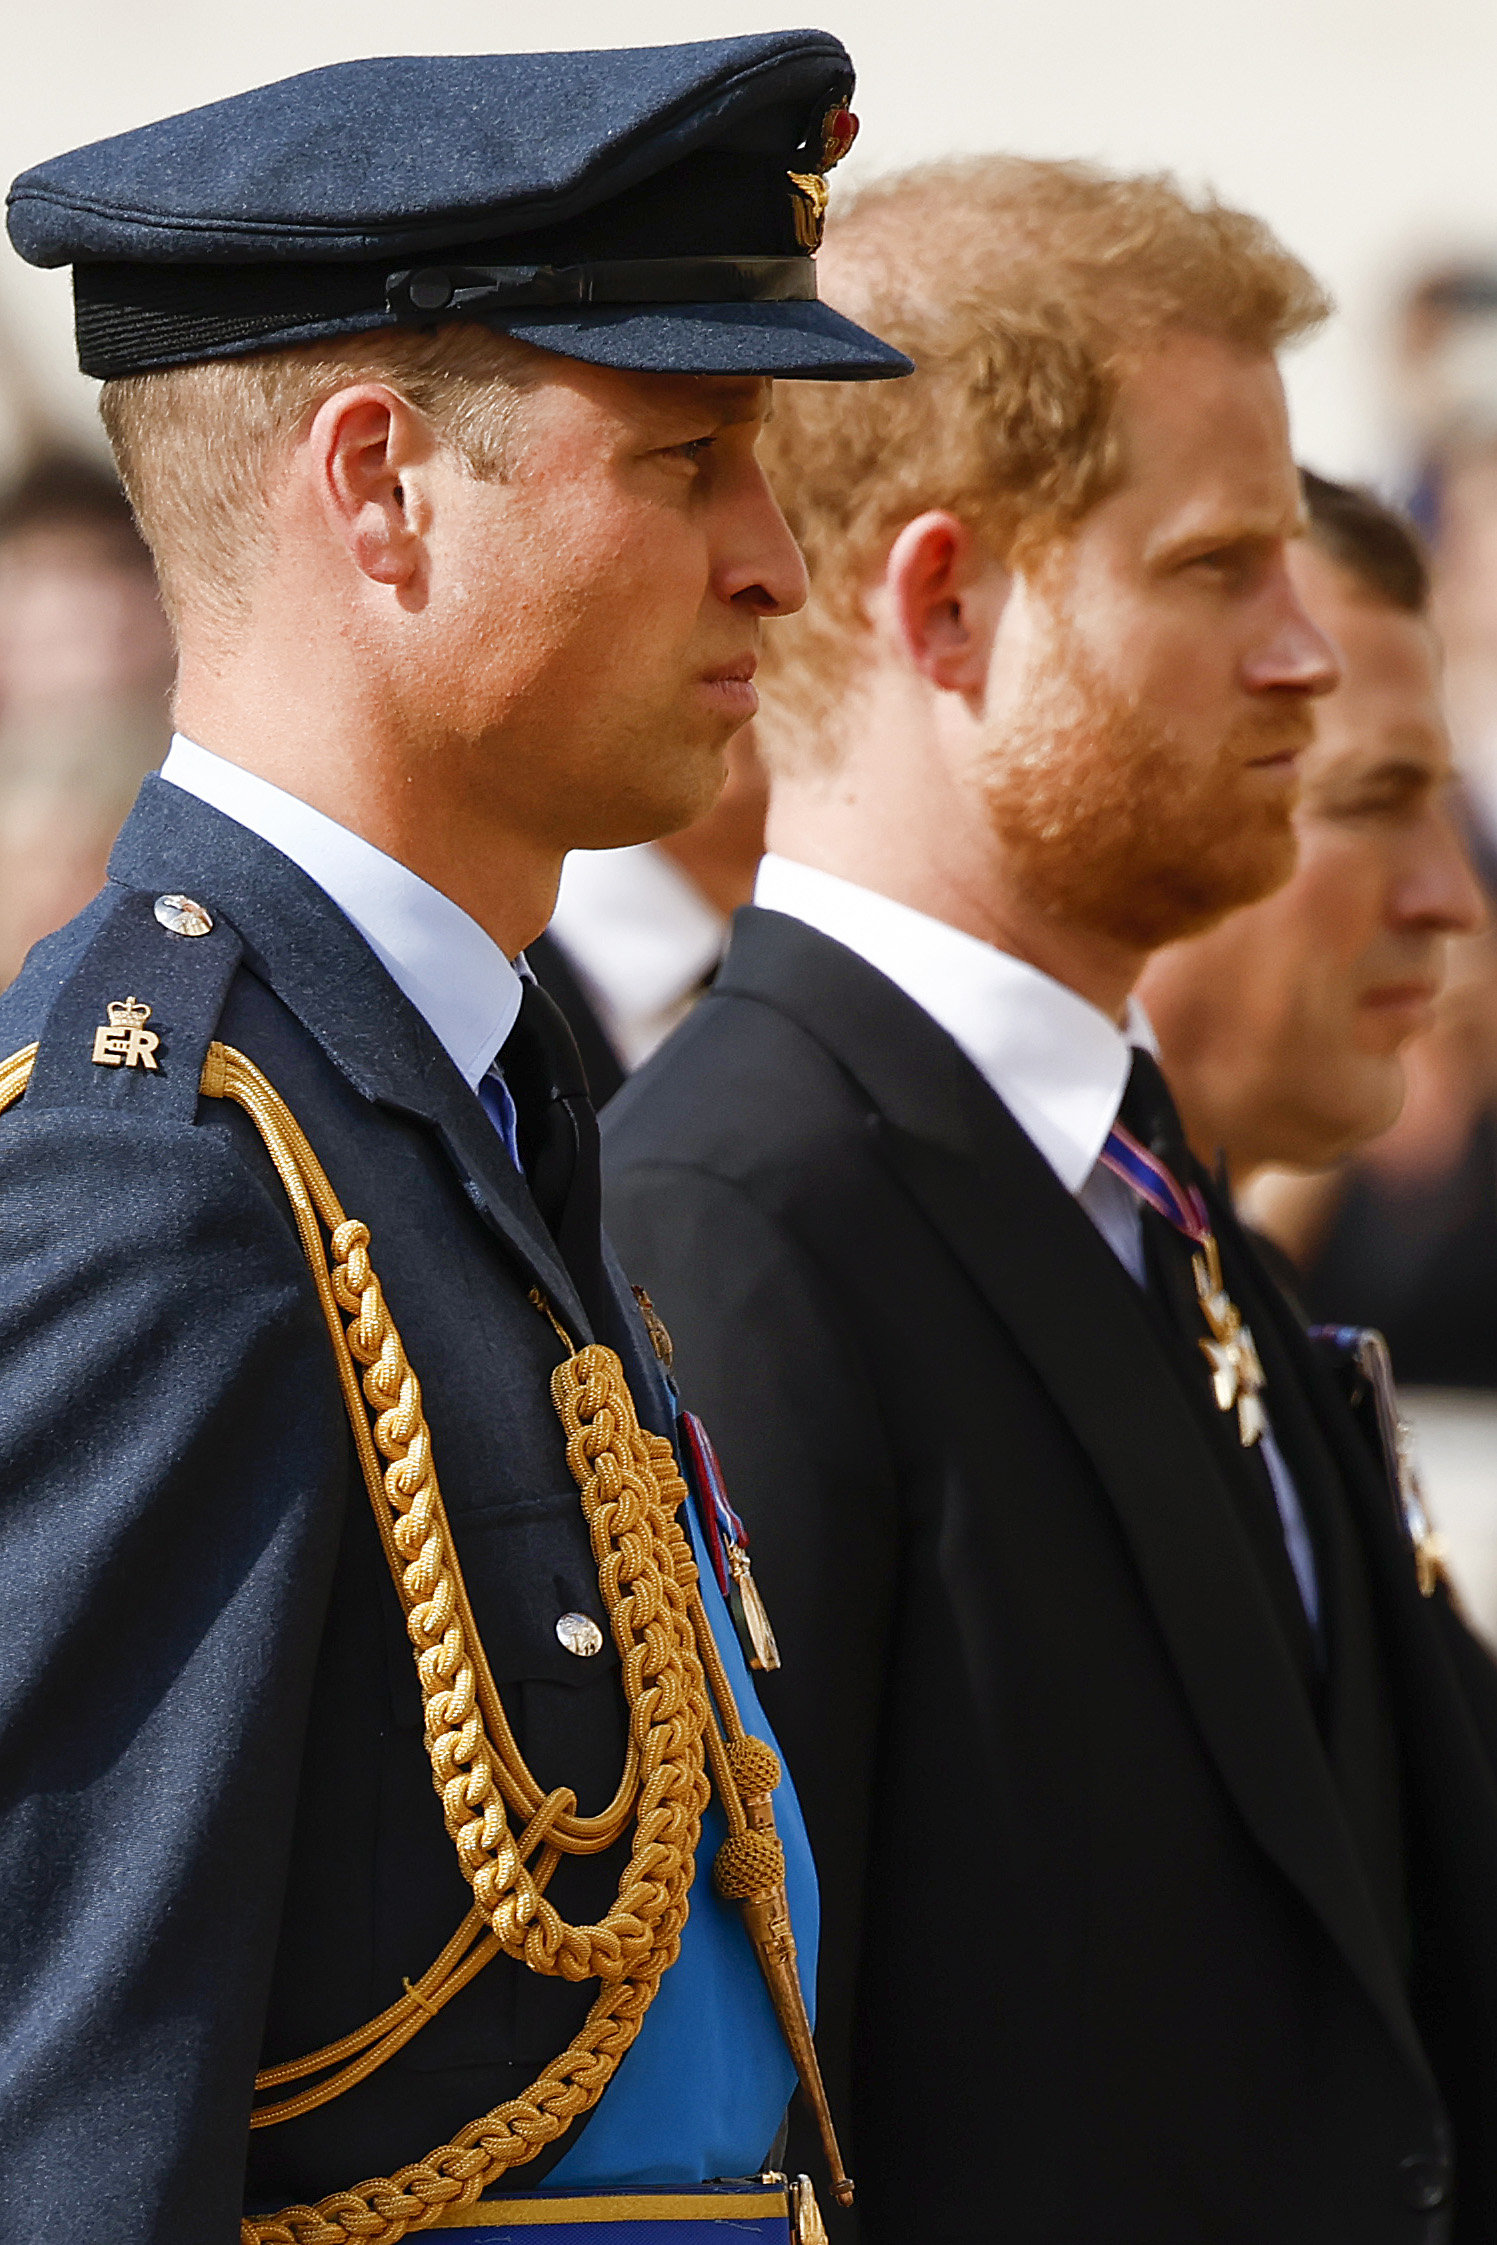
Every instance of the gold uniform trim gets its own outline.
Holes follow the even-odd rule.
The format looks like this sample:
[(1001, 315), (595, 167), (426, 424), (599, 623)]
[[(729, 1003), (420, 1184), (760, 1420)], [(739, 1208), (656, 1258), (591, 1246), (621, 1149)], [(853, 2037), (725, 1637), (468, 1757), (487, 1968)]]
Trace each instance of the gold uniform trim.
[(789, 2218), (788, 2190), (782, 2188), (746, 2193), (708, 2192), (665, 2194), (591, 2196), (563, 2199), (533, 2197), (510, 2201), (487, 2201), (447, 2210), (430, 2226), (435, 2230), (450, 2229), (559, 2226), (570, 2224), (633, 2221), (673, 2222)]

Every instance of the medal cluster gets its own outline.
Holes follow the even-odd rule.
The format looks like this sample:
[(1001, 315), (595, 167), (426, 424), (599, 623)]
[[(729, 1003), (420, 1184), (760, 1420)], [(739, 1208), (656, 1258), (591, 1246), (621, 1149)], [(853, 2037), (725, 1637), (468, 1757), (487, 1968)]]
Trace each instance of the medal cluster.
[(1262, 1399), (1265, 1377), (1251, 1333), (1224, 1287), (1218, 1246), (1214, 1234), (1207, 1231), (1192, 1259), (1197, 1296), (1211, 1336), (1198, 1343), (1209, 1364), (1217, 1409), (1226, 1412), (1236, 1409), (1240, 1441), (1245, 1448), (1256, 1444), (1268, 1427)]

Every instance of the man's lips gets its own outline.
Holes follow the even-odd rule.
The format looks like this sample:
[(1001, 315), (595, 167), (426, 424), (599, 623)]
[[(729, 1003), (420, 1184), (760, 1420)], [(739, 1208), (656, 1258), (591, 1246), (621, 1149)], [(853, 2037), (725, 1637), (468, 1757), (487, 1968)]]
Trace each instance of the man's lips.
[(1278, 711), (1275, 717), (1243, 731), (1242, 746), (1257, 750), (1245, 759), (1247, 768), (1280, 773), (1293, 771), (1302, 757), (1313, 744), (1315, 736), (1314, 718), (1310, 711), (1301, 708)]
[(1276, 771), (1294, 770), (1312, 744), (1312, 734), (1307, 730), (1302, 736), (1297, 730), (1292, 735), (1280, 734), (1265, 741), (1259, 753), (1247, 760), (1249, 769)]
[(1363, 1007), (1381, 1012), (1422, 1011), (1432, 1008), (1438, 996), (1440, 985), (1435, 980), (1422, 979), (1374, 986), (1363, 993), (1359, 1002)]
[(758, 665), (757, 655), (750, 653), (713, 668), (702, 674), (702, 683), (712, 703), (742, 720), (750, 719), (758, 710), (758, 693), (752, 681)]

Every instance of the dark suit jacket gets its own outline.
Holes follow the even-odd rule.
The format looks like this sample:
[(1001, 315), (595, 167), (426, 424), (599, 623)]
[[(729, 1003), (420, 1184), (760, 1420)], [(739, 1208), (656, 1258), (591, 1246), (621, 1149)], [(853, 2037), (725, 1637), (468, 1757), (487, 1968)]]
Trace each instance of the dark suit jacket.
[[(273, 848), (166, 782), (150, 779), (115, 852), (107, 892), (33, 956), (0, 1005), (0, 1054), (42, 1039), (33, 1085), (0, 1129), (0, 2238), (108, 2245), (232, 2245), (244, 2202), (265, 2211), (390, 2172), (526, 2086), (578, 2028), (595, 1991), (496, 1960), (381, 2071), (337, 2102), (251, 2139), (246, 2185), (247, 2118), (256, 2067), (313, 2051), (381, 2011), (434, 1961), (471, 1904), (432, 1786), (412, 1655), (344, 1419), (332, 1355), (282, 1186), (245, 1115), (195, 1094), (203, 1052), (215, 1036), (251, 1055), (296, 1113), (346, 1209), (370, 1224), (373, 1261), (419, 1377), (473, 1606), (524, 1752), (542, 1785), (572, 1784), (587, 1812), (611, 1798), (626, 1747), (618, 1663), (548, 1381), (560, 1347), (527, 1295), (539, 1285), (576, 1341), (596, 1335), (620, 1348), (643, 1418), (668, 1433), (671, 1403), (626, 1288), (612, 1276), (598, 1332), (498, 1135), (433, 1034), (330, 899)], [(154, 1006), (160, 1070), (94, 1068), (89, 1049), (108, 1002), (132, 995)], [(625, 1840), (604, 1856), (564, 1862), (550, 1893), (566, 1916), (591, 1920), (613, 1900)], [(187, 892), (217, 916), (211, 936), (177, 940), (152, 919), (158, 892)], [(603, 1628), (604, 1651), (580, 1661), (558, 1644), (554, 1623), (574, 1609)], [(535, 2188), (574, 2135), (514, 2173), (514, 2190)]]
[(673, 1332), (684, 1395), (712, 1424), (785, 1659), (764, 1693), (806, 1806), (823, 1886), (822, 2048), (851, 2136), (863, 2237), (874, 2245), (1423, 2245), (1497, 2237), (1497, 1703), (1492, 1670), (1441, 1599), (1422, 1601), (1388, 1492), (1284, 1303), (1264, 1284), (1255, 1306), (1337, 1465), (1396, 1726), (1412, 1946), (1387, 1921), (1310, 1700), (1196, 1409), (1132, 1279), (956, 1044), (893, 985), (841, 946), (780, 914), (743, 913), (715, 991), (610, 1109), (604, 1159), (612, 1236)]

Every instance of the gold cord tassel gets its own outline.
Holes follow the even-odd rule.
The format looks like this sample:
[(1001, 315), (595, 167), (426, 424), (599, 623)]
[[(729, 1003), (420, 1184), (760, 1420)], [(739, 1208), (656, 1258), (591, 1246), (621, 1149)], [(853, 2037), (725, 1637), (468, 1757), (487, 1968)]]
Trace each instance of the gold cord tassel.
[(744, 1829), (730, 1832), (718, 1852), (713, 1876), (722, 1896), (738, 1901), (779, 2021), (818, 2127), (837, 2204), (848, 2208), (854, 2201), (854, 2184), (845, 2172), (821, 2072), (799, 1974), (797, 1953), (788, 1904), (784, 1851), (775, 1826), (772, 1795), (782, 1776), (778, 1758), (765, 1742), (743, 1734), (725, 1748), (733, 1785), (745, 1813)]

